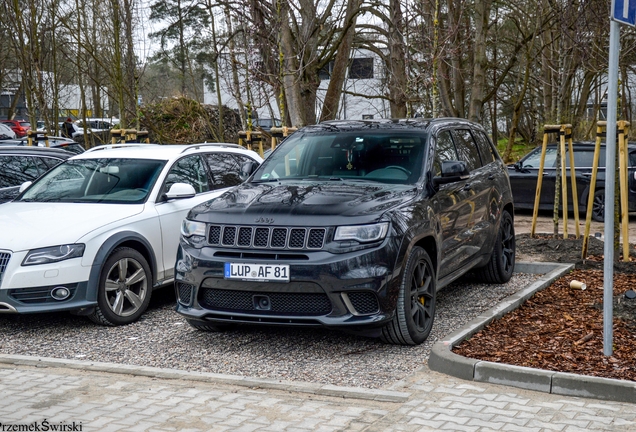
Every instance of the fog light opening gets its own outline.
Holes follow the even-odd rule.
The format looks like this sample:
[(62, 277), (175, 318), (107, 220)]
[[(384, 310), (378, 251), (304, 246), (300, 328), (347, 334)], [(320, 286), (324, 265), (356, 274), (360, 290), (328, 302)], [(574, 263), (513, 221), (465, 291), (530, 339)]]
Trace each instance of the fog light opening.
[(65, 300), (70, 297), (71, 293), (71, 291), (67, 288), (62, 286), (54, 288), (51, 292), (51, 296), (56, 300), (60, 301)]

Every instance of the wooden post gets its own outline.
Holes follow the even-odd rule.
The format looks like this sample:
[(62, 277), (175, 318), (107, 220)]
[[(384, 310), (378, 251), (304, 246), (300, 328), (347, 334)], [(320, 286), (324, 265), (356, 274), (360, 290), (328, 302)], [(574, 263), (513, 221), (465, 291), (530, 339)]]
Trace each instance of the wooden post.
[(619, 182), (620, 194), (621, 224), (622, 231), (623, 257), (623, 262), (629, 262), (629, 228), (628, 224), (629, 220), (628, 207), (628, 172), (627, 168), (628, 164), (627, 147), (627, 142), (626, 137), (629, 126), (629, 122), (623, 121), (618, 121), (619, 143), (619, 174), (620, 178)]
[(589, 189), (589, 195), (587, 203), (586, 217), (586, 221), (583, 239), (582, 255), (582, 259), (586, 259), (587, 257), (592, 215), (597, 177), (600, 155), (601, 140), (603, 135), (603, 129), (606, 125), (605, 121), (599, 121), (597, 124), (597, 129), (595, 147), (593, 163), (592, 174)]
[(556, 126), (544, 125), (544, 131), (543, 142), (538, 175), (535, 198), (530, 236), (533, 237), (535, 236), (536, 225), (538, 214), (539, 207), (540, 203), (540, 196), (542, 185), (542, 180), (544, 168), (545, 160), (545, 156), (547, 148), (549, 128), (553, 128)]
[(120, 142), (120, 139), (122, 135), (122, 130), (120, 129), (113, 129), (109, 132), (111, 132), (111, 142), (112, 144), (116, 144)]
[(576, 172), (574, 160), (574, 155), (572, 139), (572, 133), (571, 128), (566, 128), (567, 133), (566, 137), (568, 141), (570, 168), (571, 183), (573, 199), (573, 209), (575, 221), (575, 237), (577, 240), (580, 236), (579, 217), (579, 204), (577, 187), (576, 180)]
[[(568, 205), (566, 167), (566, 161), (565, 130), (566, 132), (565, 125), (562, 125), (559, 134), (559, 146), (561, 158), (561, 195), (563, 211), (563, 238), (566, 239), (568, 238)], [(557, 193), (555, 190), (555, 194)]]

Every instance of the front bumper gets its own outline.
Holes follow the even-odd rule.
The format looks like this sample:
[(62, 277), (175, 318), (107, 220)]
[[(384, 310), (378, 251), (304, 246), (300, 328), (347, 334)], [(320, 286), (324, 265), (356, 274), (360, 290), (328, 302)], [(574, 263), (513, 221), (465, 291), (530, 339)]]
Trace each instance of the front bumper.
[[(79, 312), (91, 310), (97, 303), (88, 293), (88, 282), (78, 282), (80, 283), (62, 284), (38, 287), (4, 289), (0, 290), (0, 313), (17, 313), (22, 314), (67, 311), (74, 311)], [(57, 300), (53, 297), (52, 293), (55, 289), (63, 287), (70, 291), (68, 298)]]
[[(33, 313), (63, 311), (81, 311), (90, 309), (97, 304), (96, 299), (95, 289), (89, 289), (89, 279), (91, 267), (85, 267), (81, 265), (81, 258), (74, 258), (54, 263), (26, 266), (21, 265), (26, 255), (25, 251), (13, 253), (9, 251), (0, 250), (0, 313)], [(57, 296), (55, 291), (63, 288), (69, 291), (69, 295), (63, 298)]]
[[(292, 326), (319, 326), (347, 328), (353, 331), (364, 331), (380, 327), (393, 317), (397, 300), (400, 271), (394, 269), (398, 251), (389, 237), (378, 246), (353, 252), (338, 254), (322, 251), (304, 252), (300, 258), (278, 255), (276, 260), (237, 258), (230, 257), (237, 251), (212, 247), (194, 248), (182, 240), (177, 254), (176, 275), (177, 312), (191, 320), (203, 323), (251, 323)], [(281, 264), (290, 264), (290, 283), (228, 280), (224, 278), (224, 266), (226, 262)]]

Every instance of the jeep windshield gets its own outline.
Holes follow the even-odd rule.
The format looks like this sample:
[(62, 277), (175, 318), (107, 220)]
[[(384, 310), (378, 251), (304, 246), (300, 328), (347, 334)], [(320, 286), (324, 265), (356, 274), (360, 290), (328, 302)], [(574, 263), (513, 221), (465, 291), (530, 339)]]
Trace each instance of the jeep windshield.
[(264, 162), (256, 172), (253, 178), (253, 182), (266, 182), (296, 179), (311, 180), (315, 179), (328, 180), (358, 180), (400, 184), (409, 184), (416, 183), (421, 175), (426, 139), (424, 134), (407, 133), (393, 130), (389, 131), (364, 131), (315, 134), (294, 134), (282, 143)]
[(134, 204), (144, 202), (166, 162), (157, 160), (129, 159), (103, 158), (99, 159), (87, 159), (69, 160), (57, 166), (44, 175), (20, 196), (18, 201), (29, 202), (73, 202)]

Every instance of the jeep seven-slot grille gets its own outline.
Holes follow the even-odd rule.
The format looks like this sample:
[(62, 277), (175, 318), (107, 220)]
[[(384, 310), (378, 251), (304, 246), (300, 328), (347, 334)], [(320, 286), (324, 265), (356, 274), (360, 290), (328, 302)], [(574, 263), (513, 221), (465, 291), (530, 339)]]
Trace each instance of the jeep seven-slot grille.
[[(242, 312), (250, 313), (257, 312), (261, 314), (300, 315), (325, 315), (331, 312), (332, 306), (330, 301), (326, 294), (322, 293), (284, 293), (258, 292), (202, 288), (199, 295), (199, 302), (202, 307), (209, 309)], [(266, 310), (258, 309), (253, 297), (267, 297), (271, 306)]]
[(304, 250), (302, 249), (317, 250), (322, 249), (324, 245), (326, 233), (326, 228), (295, 228), (230, 226), (210, 225), (208, 233), (208, 244), (227, 247), (256, 248), (289, 249)]

